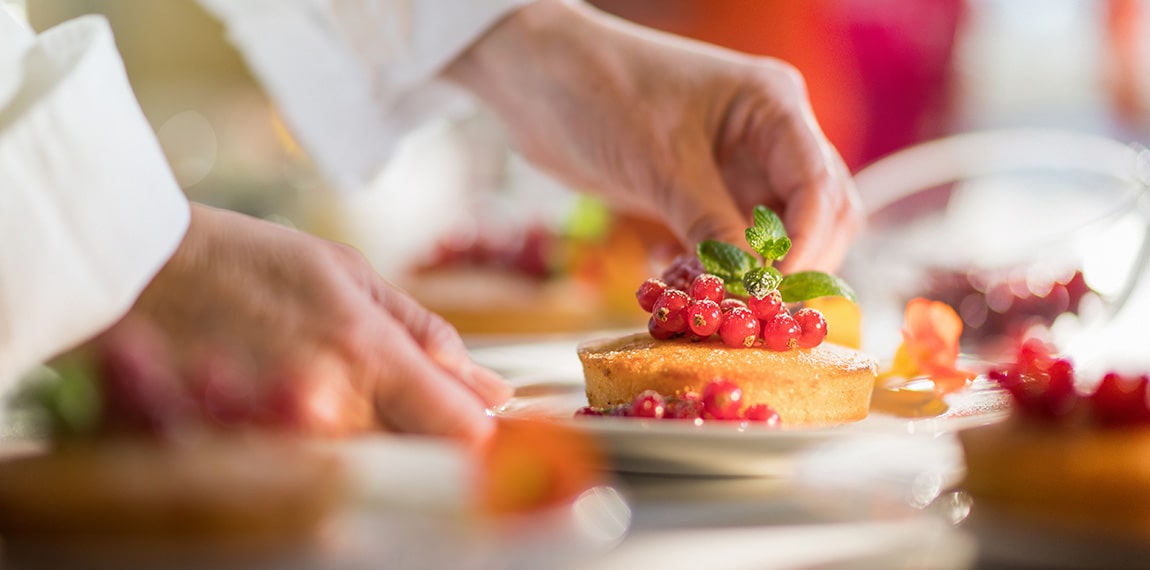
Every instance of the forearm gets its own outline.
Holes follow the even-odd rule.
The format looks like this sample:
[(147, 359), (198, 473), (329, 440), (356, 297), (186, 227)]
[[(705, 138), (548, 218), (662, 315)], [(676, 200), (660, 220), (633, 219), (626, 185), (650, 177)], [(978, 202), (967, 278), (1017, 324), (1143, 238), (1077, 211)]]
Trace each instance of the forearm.
[(0, 99), (0, 383), (6, 383), (30, 367), (89, 338), (119, 318), (176, 247), (187, 225), (187, 205), (133, 96), (107, 24), (96, 18), (83, 18), (47, 32), (19, 56), (20, 65), (0, 74), (0, 87), (11, 96)]
[(207, 9), (223, 21), (231, 39), (282, 112), (286, 121), (327, 179), (341, 188), (357, 188), (370, 182), (393, 153), (400, 137), (432, 118), (460, 107), (462, 94), (438, 79), (440, 71), (492, 24), (528, 0), (198, 0)]

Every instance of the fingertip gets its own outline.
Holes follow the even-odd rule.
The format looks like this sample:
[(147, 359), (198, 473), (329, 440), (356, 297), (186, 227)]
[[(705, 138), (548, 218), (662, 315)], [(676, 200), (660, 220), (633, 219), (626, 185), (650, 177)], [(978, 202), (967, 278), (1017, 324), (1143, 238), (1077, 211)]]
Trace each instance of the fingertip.
[(489, 407), (495, 407), (500, 406), (508, 402), (514, 394), (514, 389), (498, 374), (491, 370), (472, 362), (470, 374), (473, 383), (484, 402)]

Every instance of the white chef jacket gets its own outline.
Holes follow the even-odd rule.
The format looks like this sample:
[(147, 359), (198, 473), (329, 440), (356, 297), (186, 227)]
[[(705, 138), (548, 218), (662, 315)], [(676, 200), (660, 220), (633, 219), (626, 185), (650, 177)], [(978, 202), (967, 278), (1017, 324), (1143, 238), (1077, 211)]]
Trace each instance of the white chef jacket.
[[(132, 94), (108, 24), (101, 16), (80, 17), (37, 36), (0, 8), (0, 388), (31, 367), (84, 341), (118, 320), (177, 247), (187, 228), (190, 211)], [(340, 187), (364, 186), (380, 170), (401, 136), (458, 96), (434, 78), (445, 65), (503, 15), (526, 0), (201, 0), (205, 7), (222, 19), (230, 34), (323, 174)]]

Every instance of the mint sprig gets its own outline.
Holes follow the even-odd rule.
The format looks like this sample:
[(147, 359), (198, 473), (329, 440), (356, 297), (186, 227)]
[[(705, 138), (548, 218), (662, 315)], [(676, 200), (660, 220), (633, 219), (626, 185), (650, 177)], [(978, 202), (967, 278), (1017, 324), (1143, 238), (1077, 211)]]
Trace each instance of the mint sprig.
[(774, 262), (786, 256), (792, 244), (780, 217), (768, 208), (760, 205), (753, 209), (753, 226), (746, 229), (745, 238), (749, 247), (761, 256), (761, 260), (734, 245), (716, 240), (705, 240), (698, 245), (696, 253), (705, 270), (722, 278), (729, 294), (761, 298), (778, 289), (784, 302), (793, 303), (825, 296), (841, 296), (856, 302), (855, 292), (843, 280), (831, 274), (815, 271), (803, 271), (784, 276), (773, 266)]
[(754, 225), (745, 231), (745, 238), (749, 246), (758, 253), (769, 263), (783, 258), (791, 247), (791, 241), (787, 235), (783, 223), (777, 214), (762, 205), (755, 207), (753, 211)]

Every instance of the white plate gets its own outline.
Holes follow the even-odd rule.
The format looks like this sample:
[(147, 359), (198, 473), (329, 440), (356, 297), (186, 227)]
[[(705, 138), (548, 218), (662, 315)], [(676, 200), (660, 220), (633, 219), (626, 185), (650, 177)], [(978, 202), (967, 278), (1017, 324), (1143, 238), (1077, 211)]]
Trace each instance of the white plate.
[(793, 470), (793, 460), (797, 453), (822, 444), (855, 437), (909, 435), (931, 438), (963, 428), (993, 422), (1005, 416), (999, 405), (1001, 393), (982, 382), (976, 382), (975, 387), (946, 399), (951, 409), (942, 416), (913, 420), (875, 413), (862, 421), (833, 427), (780, 429), (738, 422), (711, 422), (700, 425), (679, 421), (605, 417), (574, 417), (574, 412), (587, 403), (582, 380), (566, 379), (519, 380), (515, 398), (495, 413), (508, 417), (544, 418), (574, 426), (596, 437), (610, 456), (615, 469), (624, 472), (700, 476), (788, 476)]

